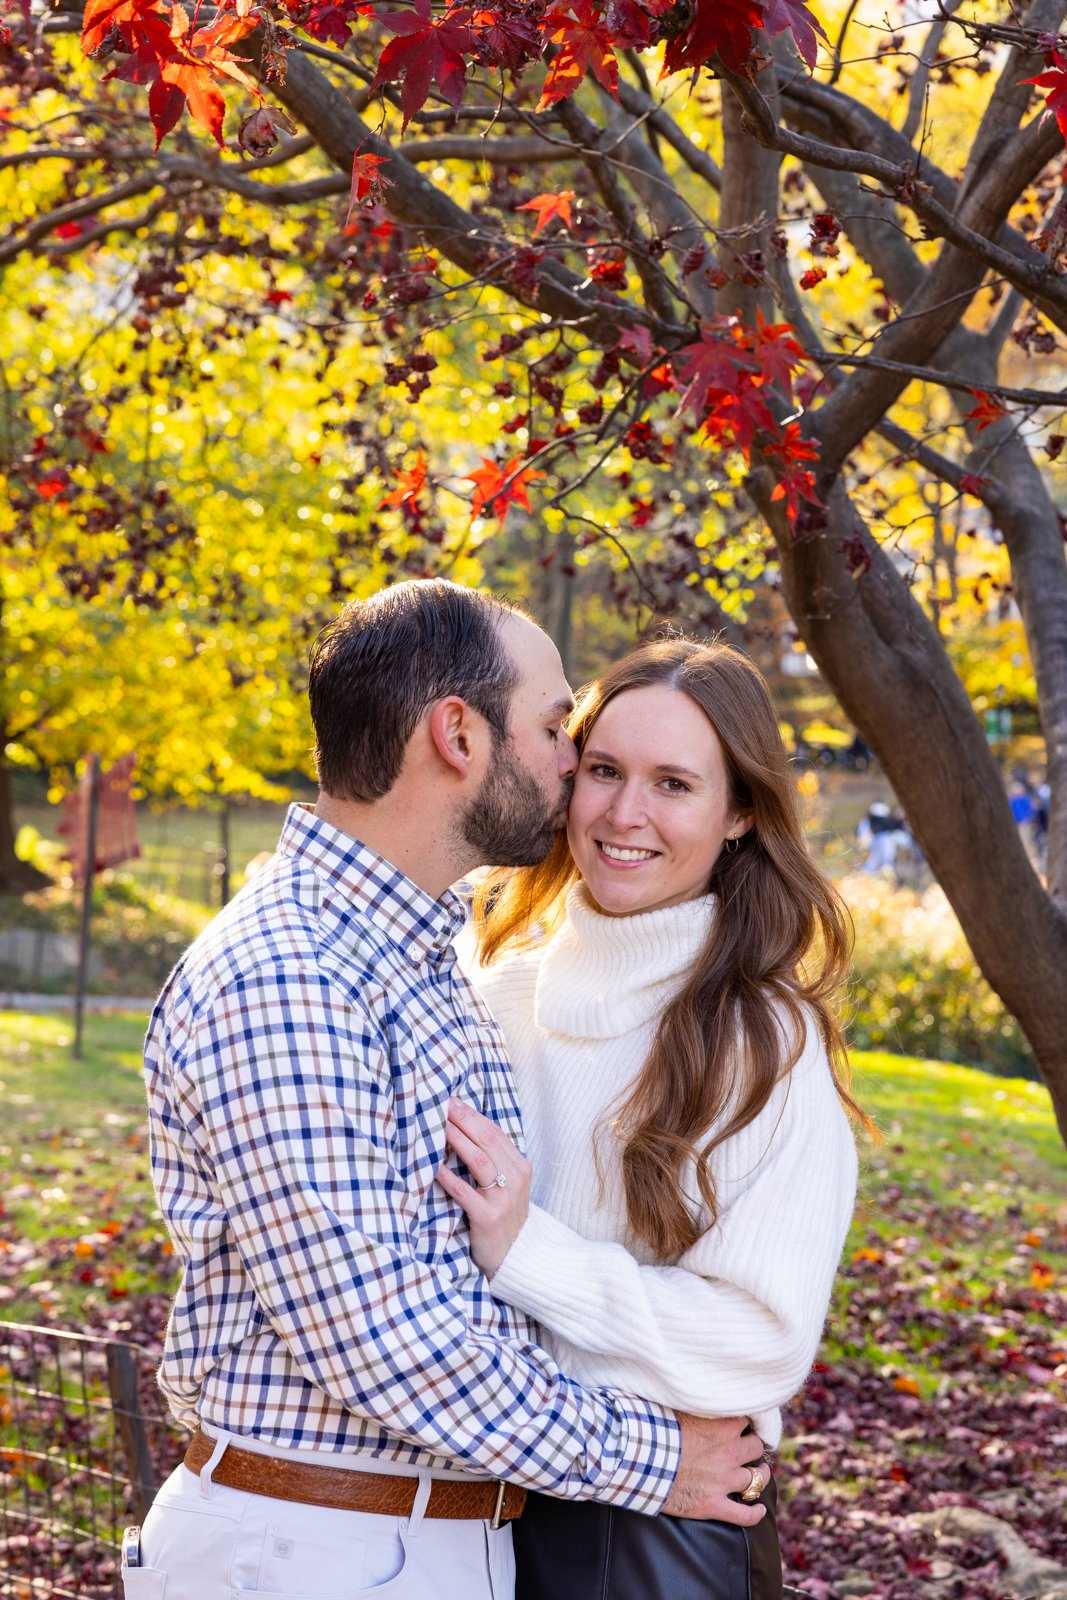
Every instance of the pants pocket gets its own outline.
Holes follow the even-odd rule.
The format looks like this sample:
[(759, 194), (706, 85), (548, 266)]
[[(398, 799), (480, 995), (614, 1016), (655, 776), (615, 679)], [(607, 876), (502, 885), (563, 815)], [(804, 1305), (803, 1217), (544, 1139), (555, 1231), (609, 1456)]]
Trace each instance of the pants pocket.
[(267, 1515), (261, 1517), (258, 1506), (249, 1508), (237, 1533), (230, 1575), (232, 1600), (356, 1600), (357, 1596), (390, 1591), (402, 1578), (406, 1563), (406, 1545), (399, 1518), (295, 1505), (291, 1508), (273, 1501)]
[(168, 1578), (164, 1572), (148, 1567), (124, 1567), (121, 1574), (122, 1580), (123, 1600), (164, 1600)]

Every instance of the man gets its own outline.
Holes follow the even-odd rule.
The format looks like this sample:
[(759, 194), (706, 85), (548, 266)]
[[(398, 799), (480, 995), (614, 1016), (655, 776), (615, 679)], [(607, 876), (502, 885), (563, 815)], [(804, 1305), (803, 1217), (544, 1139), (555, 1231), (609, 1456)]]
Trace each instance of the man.
[(309, 684), (321, 793), (314, 810), (292, 807), (276, 856), (199, 939), (170, 978), (152, 1019), (145, 1055), (156, 1188), (184, 1270), (168, 1329), (160, 1380), (175, 1412), (199, 1430), (183, 1465), (162, 1489), (144, 1527), (139, 1567), (125, 1570), (126, 1600), (214, 1600), (244, 1594), (339, 1596), (384, 1587), (392, 1600), (507, 1600), (513, 1579), (508, 1520), (520, 1511), (525, 1488), (753, 1525), (764, 1511), (726, 1498), (763, 1481), (741, 1423), (686, 1420), (635, 1398), (585, 1390), (558, 1370), (518, 1314), (495, 1302), (468, 1254), (463, 1217), (434, 1179), (444, 1159), (448, 1102), (459, 1096), (517, 1135), (521, 1125), (499, 1032), (456, 968), (451, 943), (464, 914), (449, 886), (480, 864), (528, 865), (545, 858), (564, 817), (577, 757), (561, 723), (572, 702), (555, 647), (529, 620), (492, 598), (438, 581), (400, 585), (346, 609), (315, 647)]

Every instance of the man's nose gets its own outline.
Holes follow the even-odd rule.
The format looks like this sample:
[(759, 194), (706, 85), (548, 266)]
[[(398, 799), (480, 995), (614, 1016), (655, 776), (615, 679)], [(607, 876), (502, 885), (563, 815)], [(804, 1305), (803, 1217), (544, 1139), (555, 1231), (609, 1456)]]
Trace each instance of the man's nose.
[(561, 730), (557, 741), (558, 759), (558, 767), (560, 778), (565, 779), (573, 777), (579, 764), (579, 756), (577, 748), (574, 742), (565, 730)]

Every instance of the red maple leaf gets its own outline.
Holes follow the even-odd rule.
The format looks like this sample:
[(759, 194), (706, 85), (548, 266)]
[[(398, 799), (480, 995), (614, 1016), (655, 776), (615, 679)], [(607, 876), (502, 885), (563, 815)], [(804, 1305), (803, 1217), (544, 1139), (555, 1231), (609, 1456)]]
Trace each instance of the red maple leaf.
[(544, 42), (535, 15), (502, 8), (498, 10), (479, 9), (472, 14), (471, 24), (479, 43), (479, 59), (486, 64), (517, 73), (527, 62), (539, 57)]
[(819, 459), (819, 449), (803, 436), (798, 422), (791, 422), (786, 425), (780, 436), (765, 443), (763, 447), (764, 455), (779, 465), (779, 479), (771, 495), (772, 501), (786, 500), (787, 514), (792, 522), (797, 516), (801, 498), (818, 506), (821, 502), (815, 490), (814, 474), (801, 463)]
[(815, 68), (817, 56), (817, 35), (825, 41), (827, 37), (823, 27), (802, 0), (764, 0), (763, 11), (763, 27), (772, 38), (785, 31), (791, 31), (798, 50), (810, 71)]
[(469, 26), (472, 11), (452, 6), (438, 22), (432, 17), (431, 0), (415, 0), (412, 10), (383, 13), (378, 20), (396, 36), (382, 51), (371, 88), (375, 89), (388, 82), (400, 82), (404, 129), (425, 103), (434, 84), (449, 104), (456, 105), (462, 100), (466, 85), (467, 55), (477, 48), (477, 38)]
[(986, 391), (972, 388), (971, 392), (978, 403), (971, 411), (966, 414), (964, 420), (974, 420), (977, 424), (977, 431), (981, 432), (1007, 414), (1005, 407)]
[(820, 507), (822, 503), (816, 493), (816, 481), (813, 474), (800, 462), (819, 460), (819, 450), (800, 431), (800, 422), (787, 422), (779, 437), (768, 440), (763, 447), (763, 453), (770, 461), (777, 462), (779, 476), (770, 499), (783, 499), (791, 522), (797, 515), (802, 498), (814, 505)]
[(756, 363), (742, 348), (738, 339), (738, 330), (722, 318), (715, 323), (704, 326), (700, 341), (681, 348), (674, 353), (674, 360), (682, 363), (677, 372), (678, 387), (683, 390), (678, 411), (689, 409), (700, 417), (706, 408), (711, 391), (736, 392), (740, 374), (743, 370), (754, 371)]
[(137, 35), (130, 58), (106, 76), (149, 85), (149, 109), (156, 134), (156, 148), (176, 124), (187, 104), (192, 118), (220, 143), (226, 103), (218, 86), (218, 77), (230, 77), (258, 96), (258, 88), (227, 47), (256, 30), (258, 19), (248, 15), (222, 14), (209, 26), (192, 30), (190, 19), (183, 6), (175, 2), (170, 9), (170, 22), (165, 38), (154, 25), (148, 29), (141, 27), (148, 10), (140, 14), (130, 36)]
[(364, 202), (373, 205), (381, 201), (383, 187), (391, 185), (392, 180), (383, 177), (378, 169), (389, 160), (388, 156), (379, 156), (369, 152), (362, 154), (358, 148), (353, 158), (350, 197), (344, 227), (346, 233), (354, 231), (353, 215), (356, 208)]
[(541, 112), (573, 94), (589, 72), (613, 97), (617, 98), (618, 64), (612, 37), (603, 14), (591, 0), (572, 0), (570, 10), (557, 9), (550, 12), (544, 22), (544, 30), (560, 49), (551, 64), (536, 111)]
[(335, 4), (328, 0), (316, 0), (302, 25), (304, 31), (318, 41), (335, 44), (342, 48), (348, 43), (355, 21), (355, 9), (348, 3)]
[(40, 479), (37, 485), (37, 491), (41, 498), (48, 500), (53, 499), (65, 493), (70, 486), (66, 476), (57, 476)]
[(755, 334), (751, 347), (764, 381), (781, 384), (788, 392), (792, 387), (792, 372), (806, 360), (805, 352), (793, 335), (796, 330), (791, 323), (766, 323), (761, 312), (757, 307), (757, 320)]
[(701, 430), (705, 440), (720, 450), (736, 448), (748, 458), (756, 434), (774, 431), (774, 418), (766, 403), (763, 390), (749, 374), (739, 371), (733, 387), (707, 391), (707, 411)]
[(799, 281), (801, 289), (808, 290), (814, 287), (828, 276), (825, 268), (820, 266), (813, 266), (803, 273)]
[(1046, 71), (1036, 77), (1022, 81), (1049, 91), (1045, 98), (1046, 110), (1054, 115), (1062, 135), (1067, 140), (1067, 60), (1057, 50), (1050, 50), (1045, 58), (1051, 62)]
[(571, 203), (575, 197), (575, 192), (568, 190), (555, 193), (548, 192), (536, 196), (529, 201), (517, 207), (518, 210), (531, 210), (537, 213), (537, 222), (533, 232), (535, 238), (549, 222), (557, 217), (565, 227), (570, 228), (572, 221)]
[(397, 471), (396, 476), (397, 488), (383, 498), (379, 503), (379, 509), (387, 507), (411, 508), (426, 486), (427, 475), (425, 453), (419, 449), (413, 468)]
[(702, 65), (717, 55), (726, 67), (735, 72), (742, 72), (751, 56), (753, 31), (763, 24), (763, 7), (759, 0), (697, 0), (695, 14), (688, 28), (667, 44), (664, 55), (662, 75)]
[[(171, 36), (173, 55), (160, 62), (160, 78), (168, 88), (180, 91), (186, 100), (190, 116), (221, 145), (225, 102), (218, 84), (218, 76), (229, 76), (255, 93), (257, 88), (226, 47), (255, 31), (258, 21), (248, 16), (222, 15), (210, 26), (192, 31), (189, 17), (181, 4), (175, 3), (171, 9)], [(163, 136), (157, 123), (157, 148)]]
[(659, 353), (659, 347), (655, 346), (648, 328), (641, 324), (637, 324), (621, 333), (616, 347), (633, 352), (643, 365), (647, 364), (655, 354)]
[(490, 515), (503, 519), (512, 503), (527, 510), (531, 509), (526, 485), (536, 479), (543, 479), (545, 474), (530, 467), (521, 467), (526, 458), (517, 454), (501, 466), (490, 458), (482, 457), (482, 467), (467, 479), (476, 485), (471, 506), (472, 519), (487, 510)]
[(94, 57), (117, 32), (128, 50), (134, 51), (147, 40), (154, 40), (162, 51), (167, 51), (171, 27), (157, 0), (88, 0), (83, 13), (82, 48), (87, 57)]
[(983, 476), (972, 473), (964, 473), (960, 480), (960, 487), (963, 492), (971, 495), (976, 498), (981, 499), (983, 489), (989, 480)]

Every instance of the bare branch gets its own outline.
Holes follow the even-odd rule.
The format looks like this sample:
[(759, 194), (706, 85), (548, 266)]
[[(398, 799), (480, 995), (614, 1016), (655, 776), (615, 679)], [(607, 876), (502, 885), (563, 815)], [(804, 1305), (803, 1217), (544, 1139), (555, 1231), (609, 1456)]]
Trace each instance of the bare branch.
[(923, 121), (924, 109), (932, 66), (936, 60), (941, 41), (955, 13), (962, 4), (962, 0), (942, 0), (941, 15), (932, 23), (923, 46), (919, 60), (912, 74), (908, 92), (908, 107), (901, 133), (912, 144)]
[[(40, 216), (20, 234), (9, 235), (0, 245), (0, 264), (10, 261), (64, 224), (94, 215), (104, 209), (132, 197), (142, 195), (158, 185), (159, 179), (155, 175), (127, 180), (129, 181), (101, 194), (95, 194), (57, 208)], [(116, 225), (122, 226), (122, 218)]]
[[(662, 329), (648, 313), (582, 279), (548, 253), (530, 283), (516, 281), (506, 270), (514, 247), (507, 237), (472, 216), (426, 177), (360, 116), (346, 96), (302, 54), (291, 56), (284, 86), (274, 86), (278, 98), (309, 132), (330, 161), (346, 176), (350, 173), (354, 154), (359, 149), (385, 158), (390, 181), (385, 200), (391, 216), (428, 239), (443, 256), (473, 276), (499, 285), (514, 299), (547, 317), (581, 326), (590, 341), (608, 346), (615, 343), (621, 330), (637, 322), (655, 326), (662, 343), (671, 340), (673, 330)], [(253, 42), (247, 56), (257, 71)]]
[[(821, 357), (830, 367), (861, 368), (895, 374), (909, 381), (916, 380), (934, 383), (950, 391), (961, 393), (971, 393), (976, 384), (964, 376), (937, 367), (890, 360), (871, 355), (856, 355), (822, 352)], [(999, 400), (1036, 409), (1046, 407), (1067, 408), (1067, 389), (1047, 390), (1002, 386), (994, 380), (989, 385), (989, 389)]]
[(414, 164), (429, 161), (461, 160), (473, 162), (522, 165), (553, 161), (570, 157), (582, 157), (585, 151), (578, 145), (555, 139), (549, 140), (536, 134), (526, 137), (510, 137), (488, 134), (468, 136), (442, 136), (431, 138), (405, 140), (398, 153)]
[(722, 173), (717, 163), (700, 147), (693, 142), (658, 102), (621, 80), (619, 86), (619, 103), (630, 115), (644, 119), (675, 150), (689, 169), (702, 178), (716, 193), (721, 188)]

